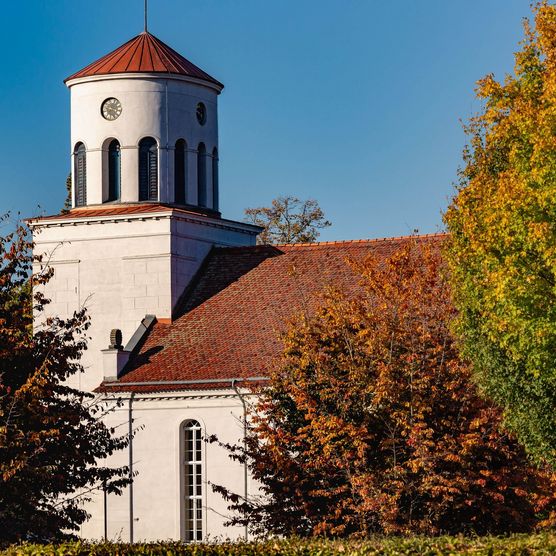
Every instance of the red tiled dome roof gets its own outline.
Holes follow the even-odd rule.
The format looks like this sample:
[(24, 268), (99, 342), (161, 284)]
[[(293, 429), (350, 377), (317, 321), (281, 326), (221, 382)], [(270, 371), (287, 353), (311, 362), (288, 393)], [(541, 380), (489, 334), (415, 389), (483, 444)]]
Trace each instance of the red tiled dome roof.
[(67, 78), (65, 82), (79, 78), (101, 75), (127, 73), (160, 73), (187, 76), (210, 82), (222, 88), (222, 84), (185, 58), (149, 32), (145, 31), (127, 42), (120, 47)]

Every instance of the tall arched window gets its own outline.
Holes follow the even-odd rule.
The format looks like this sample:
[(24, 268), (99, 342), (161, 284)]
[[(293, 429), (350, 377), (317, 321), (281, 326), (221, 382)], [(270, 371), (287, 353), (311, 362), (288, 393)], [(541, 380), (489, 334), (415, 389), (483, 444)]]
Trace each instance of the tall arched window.
[(139, 144), (139, 200), (158, 201), (158, 150), (156, 140), (150, 137), (146, 137), (141, 140)]
[(84, 144), (80, 142), (75, 145), (74, 152), (74, 177), (75, 181), (74, 192), (74, 201), (75, 206), (83, 206), (87, 204), (86, 177), (86, 149)]
[(197, 159), (198, 197), (198, 202), (197, 204), (201, 207), (206, 207), (207, 203), (206, 164), (206, 148), (204, 143), (200, 143), (198, 147)]
[(180, 139), (175, 143), (174, 166), (174, 197), (175, 203), (182, 204), (186, 204), (187, 173), (187, 146), (185, 140)]
[(202, 498), (203, 494), (202, 483), (202, 450), (201, 427), (197, 421), (191, 420), (183, 424), (184, 458), (184, 473), (185, 479), (184, 483), (185, 489), (184, 495), (185, 509), (185, 541), (201, 541), (203, 537), (203, 521)]
[(219, 190), (218, 159), (218, 151), (215, 146), (212, 153), (212, 182), (213, 204), (213, 209), (217, 211), (219, 206)]
[(109, 180), (108, 187), (108, 201), (115, 201), (120, 199), (121, 189), (121, 158), (120, 145), (117, 140), (113, 140), (109, 145), (108, 154), (108, 176)]

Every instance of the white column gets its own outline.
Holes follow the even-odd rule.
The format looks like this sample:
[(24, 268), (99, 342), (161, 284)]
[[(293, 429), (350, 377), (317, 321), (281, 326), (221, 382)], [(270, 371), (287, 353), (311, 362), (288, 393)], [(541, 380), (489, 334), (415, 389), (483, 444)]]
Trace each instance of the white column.
[(139, 195), (138, 162), (138, 146), (122, 146), (121, 151), (121, 202), (134, 202), (138, 201)]

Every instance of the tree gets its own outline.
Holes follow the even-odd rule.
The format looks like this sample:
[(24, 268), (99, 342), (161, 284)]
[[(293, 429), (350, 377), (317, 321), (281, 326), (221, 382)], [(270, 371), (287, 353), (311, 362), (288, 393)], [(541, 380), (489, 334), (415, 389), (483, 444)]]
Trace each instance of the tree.
[(523, 449), (510, 436), (499, 432), (499, 410), (480, 399), (472, 384), (469, 369), (458, 356), (448, 325), (454, 314), (437, 244), (413, 239), (385, 261), (372, 258), (356, 267), (361, 277), (361, 294), (349, 297), (334, 289), (326, 292), (318, 312), (295, 319), (284, 338), (284, 355), (270, 375), (270, 385), (262, 389), (251, 415), (246, 446), (227, 446), (233, 458), (248, 463), (254, 478), (261, 484), (263, 496), (247, 500), (220, 486), (213, 487), (230, 501), (230, 508), (236, 511), (233, 524), (250, 524), (256, 533), (312, 535), (319, 534), (337, 535), (380, 533), (495, 533), (530, 530), (537, 522), (541, 511), (549, 518), (554, 507), (554, 485), (550, 476), (529, 466)]
[(62, 207), (61, 213), (66, 213), (70, 211), (72, 207), (72, 177), (71, 172), (67, 176), (65, 185), (67, 194), (66, 197), (63, 208)]
[(264, 229), (258, 237), (258, 244), (314, 243), (320, 234), (319, 230), (332, 225), (325, 219), (324, 214), (317, 201), (312, 199), (302, 201), (292, 196), (281, 196), (272, 201), (271, 207), (247, 208), (245, 212), (247, 221)]
[(498, 83), (491, 74), (479, 82), (476, 96), (484, 102), (484, 109), (465, 126), (471, 143), (464, 153), (465, 166), (461, 171), (457, 193), (445, 216), (451, 237), (447, 253), (456, 305), (460, 312), (456, 327), (464, 355), (473, 362), (476, 379), (484, 393), (503, 407), (505, 424), (519, 439), (536, 460), (556, 464), (556, 137), (556, 8), (543, 1), (534, 8), (535, 26), (525, 23), (525, 36), (521, 50), (515, 54), (515, 75), (506, 77), (504, 83)]
[[(91, 394), (81, 392), (66, 385), (65, 379), (82, 370), (79, 360), (86, 347), (86, 332), (89, 322), (84, 308), (68, 319), (46, 318), (33, 331), (33, 314), (40, 316), (48, 302), (40, 292), (40, 286), (47, 282), (53, 271), (39, 259), (31, 257), (32, 245), (24, 225), (18, 225), (15, 231), (0, 238), (0, 544), (30, 539), (42, 541), (62, 538), (79, 527), (88, 516), (82, 505), (88, 493), (104, 485), (108, 492), (119, 493), (127, 481), (127, 467), (113, 468), (97, 465), (97, 461), (126, 446), (128, 437), (115, 437), (112, 430), (106, 427), (101, 419), (107, 409)], [(43, 269), (32, 275), (33, 262)], [(32, 295), (31, 287), (38, 289)]]

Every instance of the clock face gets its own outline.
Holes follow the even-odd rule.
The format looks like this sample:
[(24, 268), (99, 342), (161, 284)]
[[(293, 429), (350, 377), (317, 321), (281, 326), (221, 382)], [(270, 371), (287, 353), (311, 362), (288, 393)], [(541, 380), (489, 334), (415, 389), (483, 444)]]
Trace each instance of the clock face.
[(206, 121), (207, 116), (206, 112), (206, 108), (204, 104), (200, 102), (197, 106), (196, 111), (196, 116), (199, 123), (199, 124), (204, 125)]
[(112, 121), (118, 118), (121, 114), (122, 110), (122, 106), (119, 100), (115, 98), (108, 98), (102, 103), (101, 110), (102, 116), (107, 120)]

